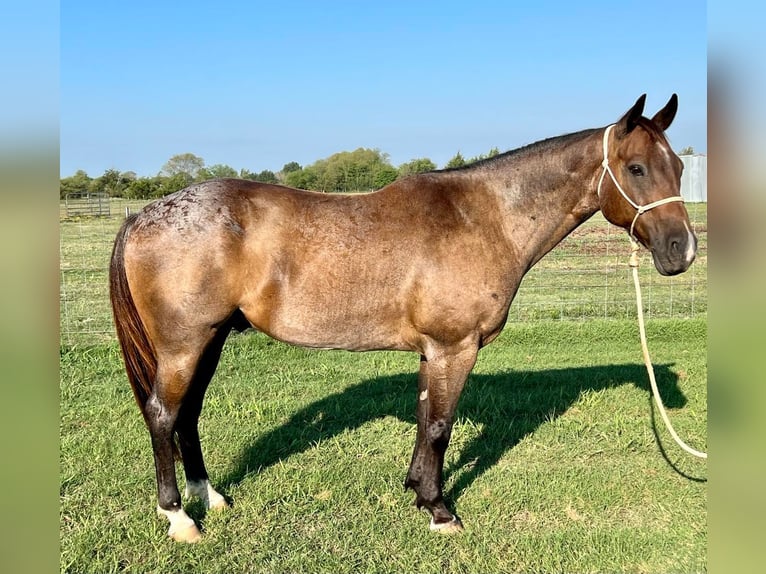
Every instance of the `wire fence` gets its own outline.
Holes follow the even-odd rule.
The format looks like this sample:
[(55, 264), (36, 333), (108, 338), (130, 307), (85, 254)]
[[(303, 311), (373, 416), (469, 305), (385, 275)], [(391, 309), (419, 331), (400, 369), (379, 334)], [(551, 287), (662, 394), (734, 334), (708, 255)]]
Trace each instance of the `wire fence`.
[[(574, 232), (534, 267), (524, 279), (509, 314), (509, 321), (584, 320), (591, 318), (635, 318), (635, 298), (628, 262), (630, 247), (626, 232), (612, 226), (598, 213)], [(66, 207), (62, 203), (60, 222), (60, 344), (65, 345), (91, 345), (116, 341), (108, 298), (108, 264), (115, 235), (127, 211), (137, 212), (146, 202), (110, 199), (110, 216), (66, 218)], [(690, 219), (699, 240), (698, 258), (686, 273), (673, 277), (662, 277), (656, 271), (649, 254), (642, 250), (640, 270), (646, 317), (691, 317), (707, 314), (707, 203), (687, 203)]]

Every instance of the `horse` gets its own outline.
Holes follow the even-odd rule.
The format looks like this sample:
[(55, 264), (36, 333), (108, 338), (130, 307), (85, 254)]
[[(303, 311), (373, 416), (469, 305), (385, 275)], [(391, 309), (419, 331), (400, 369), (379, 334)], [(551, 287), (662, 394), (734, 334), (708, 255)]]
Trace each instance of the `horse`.
[(168, 536), (180, 542), (200, 541), (200, 529), (184, 510), (176, 478), (175, 457), (180, 457), (186, 477), (185, 495), (199, 497), (208, 509), (228, 507), (228, 501), (210, 485), (197, 430), (203, 399), (229, 332), (251, 327), (283, 342), (304, 347), (358, 351), (401, 350), (419, 354), (416, 442), (404, 486), (414, 491), (416, 506), (430, 513), (430, 529), (441, 532), (461, 531), (463, 522), (447, 508), (442, 491), (442, 471), (458, 399), (480, 349), (494, 340), (504, 327), (512, 301), (526, 272), (561, 240), (600, 209), (609, 222), (625, 229), (651, 253), (657, 271), (664, 276), (684, 272), (695, 258), (697, 242), (679, 191), (683, 165), (664, 135), (677, 113), (677, 94), (650, 119), (643, 116), (646, 93), (614, 124), (553, 137), (459, 168), (432, 171), (401, 178), (379, 190), (360, 194), (322, 193), (235, 179), (218, 179), (198, 183), (157, 200), (125, 220), (116, 237), (110, 263), (110, 301), (127, 376), (151, 437), (157, 484), (157, 512), (169, 520)]

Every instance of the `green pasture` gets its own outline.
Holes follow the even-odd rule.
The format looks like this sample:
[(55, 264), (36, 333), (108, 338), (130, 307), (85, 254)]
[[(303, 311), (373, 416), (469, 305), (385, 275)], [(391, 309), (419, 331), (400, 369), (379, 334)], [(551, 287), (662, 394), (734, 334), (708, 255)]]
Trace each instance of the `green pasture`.
[[(176, 544), (166, 537), (167, 522), (155, 516), (155, 479), (149, 438), (124, 375), (115, 343), (61, 349), (60, 570), (73, 573), (148, 572), (695, 572), (706, 571), (706, 462), (691, 458), (673, 444), (652, 407), (635, 326), (631, 321), (599, 320), (510, 324), (496, 342), (484, 349), (463, 393), (445, 466), (445, 494), (467, 529), (458, 536), (431, 534), (427, 515), (412, 507), (414, 495), (401, 488), (414, 443), (417, 357), (406, 353), (309, 351), (283, 345), (254, 332), (231, 337), (206, 399), (200, 430), (212, 482), (234, 503), (227, 511), (206, 513), (198, 502), (187, 503), (187, 511), (201, 524), (205, 541), (193, 546)], [(700, 319), (655, 319), (648, 328), (658, 381), (678, 433), (694, 447), (706, 448), (706, 322)]]
[[(707, 570), (707, 463), (687, 456), (674, 445), (652, 405), (641, 353), (626, 261), (628, 249), (624, 234), (593, 218), (538, 265), (525, 280), (503, 335), (482, 351), (462, 397), (445, 466), (445, 495), (467, 529), (461, 535), (443, 536), (428, 531), (428, 517), (412, 505), (414, 494), (402, 487), (414, 443), (418, 357), (408, 353), (311, 351), (283, 345), (253, 331), (230, 336), (206, 399), (201, 422), (202, 443), (212, 483), (233, 502), (227, 511), (206, 513), (198, 501), (187, 501), (186, 510), (202, 526), (204, 540), (198, 545), (179, 545), (166, 538), (167, 521), (156, 516), (155, 478), (149, 437), (127, 382), (110, 321), (105, 268), (124, 206), (116, 207), (111, 218), (61, 221), (60, 477), (60, 571), (73, 573), (248, 572), (703, 572)], [(641, 259), (649, 341), (658, 381), (676, 431), (691, 445), (705, 451), (707, 439), (706, 205), (690, 206), (701, 245), (698, 259), (687, 274), (667, 281), (656, 274), (647, 255)]]

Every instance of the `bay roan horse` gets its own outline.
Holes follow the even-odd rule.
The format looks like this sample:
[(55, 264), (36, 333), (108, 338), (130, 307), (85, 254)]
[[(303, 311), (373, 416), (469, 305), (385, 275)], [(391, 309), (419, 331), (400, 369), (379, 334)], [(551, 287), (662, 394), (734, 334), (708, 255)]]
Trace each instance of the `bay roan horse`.
[(229, 330), (251, 326), (276, 339), (300, 346), (326, 349), (415, 351), (420, 357), (417, 410), (417, 438), (405, 485), (415, 491), (417, 505), (430, 511), (432, 530), (460, 530), (461, 523), (448, 509), (442, 497), (442, 470), (459, 396), (481, 348), (497, 337), (506, 322), (510, 305), (525, 273), (561, 240), (600, 209), (611, 223), (632, 231), (637, 240), (651, 251), (657, 271), (666, 276), (686, 271), (696, 254), (696, 240), (679, 194), (682, 164), (663, 135), (677, 112), (676, 94), (652, 119), (642, 117), (645, 95), (613, 126), (586, 130), (545, 140), (462, 168), (418, 174), (398, 180), (379, 191), (361, 194), (318, 193), (236, 179), (215, 180), (197, 184), (156, 201), (125, 221), (116, 239), (110, 266), (111, 302), (128, 377), (150, 432), (158, 486), (158, 511), (170, 520), (169, 536), (189, 543), (201, 537), (195, 522), (185, 513), (176, 481), (174, 455), (179, 448), (186, 476), (186, 494), (201, 497), (209, 509), (228, 505), (208, 482), (197, 427), (204, 396)]

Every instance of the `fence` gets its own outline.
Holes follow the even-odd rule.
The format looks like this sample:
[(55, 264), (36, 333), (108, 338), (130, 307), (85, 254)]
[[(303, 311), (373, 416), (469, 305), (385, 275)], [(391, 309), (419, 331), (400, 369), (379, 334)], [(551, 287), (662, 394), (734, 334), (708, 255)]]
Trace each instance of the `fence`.
[[(509, 315), (509, 321), (558, 320), (580, 320), (594, 317), (621, 318), (635, 317), (635, 299), (627, 261), (630, 249), (626, 232), (609, 225), (599, 213), (579, 228), (536, 265), (525, 277)], [(108, 217), (73, 219), (62, 218), (60, 225), (60, 342), (65, 345), (89, 345), (115, 341), (108, 296), (108, 263), (113, 241), (127, 207), (135, 212), (146, 202), (111, 199), (111, 212), (116, 214)], [(700, 244), (697, 259), (688, 272), (675, 277), (662, 277), (656, 271), (649, 255), (642, 249), (640, 272), (647, 317), (689, 317), (707, 313), (707, 203), (688, 203), (687, 208)]]
[(108, 195), (104, 193), (70, 193), (66, 195), (64, 207), (67, 218), (80, 217), (106, 217), (111, 215), (110, 206), (110, 200)]
[[(524, 279), (509, 314), (510, 320), (613, 318), (635, 318), (635, 294), (628, 264), (630, 245), (626, 232), (609, 224), (599, 213), (569, 236), (531, 270)], [(639, 271), (644, 301), (644, 310), (647, 317), (690, 317), (707, 314), (707, 203), (686, 203), (691, 223), (699, 241), (697, 258), (686, 273), (673, 277), (663, 277), (657, 273), (650, 255), (645, 249), (641, 250)]]

